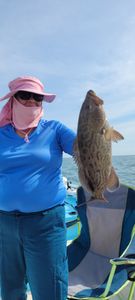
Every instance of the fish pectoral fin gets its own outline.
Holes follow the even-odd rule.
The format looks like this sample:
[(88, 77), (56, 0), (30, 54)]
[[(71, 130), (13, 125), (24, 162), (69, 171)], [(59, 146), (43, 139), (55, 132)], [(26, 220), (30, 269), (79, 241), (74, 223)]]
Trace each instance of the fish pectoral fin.
[(123, 140), (124, 138), (121, 133), (120, 133), (114, 129), (112, 128), (114, 127), (109, 127), (108, 129), (104, 129), (103, 132), (104, 136), (107, 141), (112, 141), (117, 142), (119, 140)]
[(120, 186), (119, 178), (115, 171), (113, 167), (112, 167), (110, 175), (107, 182), (107, 190), (111, 192), (113, 192), (119, 188)]
[(112, 141), (116, 142), (120, 140), (123, 140), (124, 139), (123, 135), (114, 129), (112, 131)]

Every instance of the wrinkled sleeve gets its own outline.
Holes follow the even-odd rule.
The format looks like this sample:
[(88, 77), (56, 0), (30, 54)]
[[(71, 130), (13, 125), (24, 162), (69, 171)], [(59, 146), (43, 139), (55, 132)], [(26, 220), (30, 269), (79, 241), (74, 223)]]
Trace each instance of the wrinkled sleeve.
[(60, 122), (58, 128), (57, 132), (57, 136), (58, 142), (62, 150), (63, 151), (68, 154), (71, 155), (73, 155), (73, 145), (76, 137), (76, 133), (74, 131), (63, 124), (61, 123)]

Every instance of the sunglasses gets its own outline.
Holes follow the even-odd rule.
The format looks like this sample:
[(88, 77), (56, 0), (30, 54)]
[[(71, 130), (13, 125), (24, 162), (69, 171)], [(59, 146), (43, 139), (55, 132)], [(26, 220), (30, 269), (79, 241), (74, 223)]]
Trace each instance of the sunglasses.
[(17, 92), (14, 96), (18, 101), (19, 99), (24, 100), (30, 100), (32, 97), (36, 102), (40, 102), (43, 101), (44, 97), (44, 95), (33, 93), (25, 91), (21, 91)]

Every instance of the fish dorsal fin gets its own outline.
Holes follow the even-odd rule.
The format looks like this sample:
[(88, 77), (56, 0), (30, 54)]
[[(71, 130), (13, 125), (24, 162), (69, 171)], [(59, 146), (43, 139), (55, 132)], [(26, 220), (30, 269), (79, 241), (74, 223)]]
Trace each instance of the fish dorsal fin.
[(111, 141), (118, 142), (119, 140), (123, 140), (124, 138), (121, 133), (120, 133), (114, 129), (112, 128), (114, 127), (110, 127), (106, 129), (103, 129), (104, 136), (107, 141)]
[(116, 173), (113, 167), (111, 168), (111, 172), (107, 182), (107, 190), (111, 191), (112, 192), (116, 190), (118, 188), (119, 188), (120, 185), (119, 178)]

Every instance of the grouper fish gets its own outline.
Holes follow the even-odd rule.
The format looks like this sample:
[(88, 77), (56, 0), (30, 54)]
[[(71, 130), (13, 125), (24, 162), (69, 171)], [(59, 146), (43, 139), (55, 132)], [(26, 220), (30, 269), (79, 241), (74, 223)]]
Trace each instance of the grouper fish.
[(79, 116), (78, 121), (77, 136), (74, 145), (74, 157), (78, 167), (78, 174), (80, 181), (82, 185), (88, 192), (92, 193), (92, 198), (95, 199), (107, 201), (105, 198), (104, 194), (105, 188), (113, 192), (119, 187), (119, 179), (112, 165), (112, 141), (116, 142), (119, 140), (125, 139), (124, 138), (121, 133), (112, 128), (107, 120), (103, 105), (104, 103), (102, 99), (98, 97), (94, 91), (91, 90), (87, 92), (86, 97), (82, 105)]

